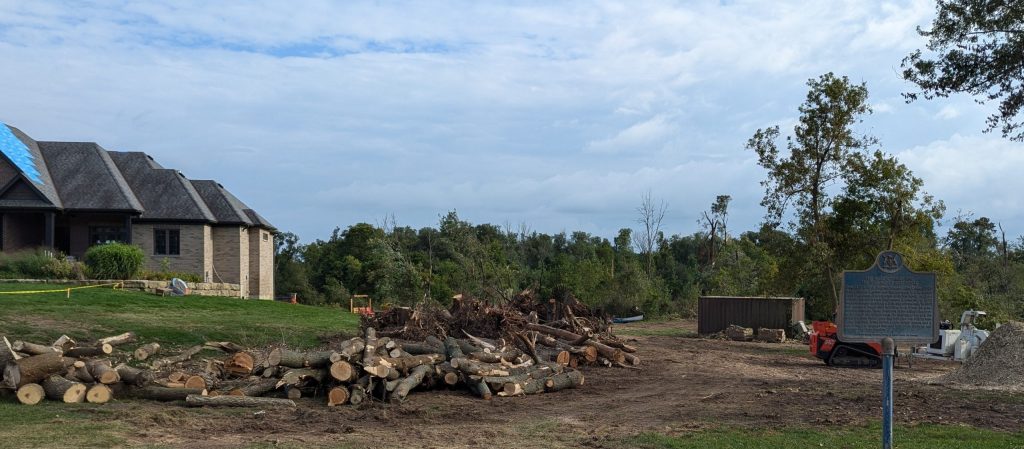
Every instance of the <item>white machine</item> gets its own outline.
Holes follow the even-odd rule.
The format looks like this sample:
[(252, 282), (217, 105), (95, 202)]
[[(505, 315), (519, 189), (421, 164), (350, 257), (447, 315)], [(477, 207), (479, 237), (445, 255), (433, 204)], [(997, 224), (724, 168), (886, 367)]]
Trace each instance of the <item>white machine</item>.
[(989, 336), (989, 331), (977, 329), (974, 324), (979, 318), (987, 314), (983, 311), (968, 310), (962, 313), (960, 324), (960, 330), (948, 329), (939, 329), (939, 340), (931, 345), (916, 348), (912, 355), (916, 357), (960, 361), (968, 359), (971, 355)]

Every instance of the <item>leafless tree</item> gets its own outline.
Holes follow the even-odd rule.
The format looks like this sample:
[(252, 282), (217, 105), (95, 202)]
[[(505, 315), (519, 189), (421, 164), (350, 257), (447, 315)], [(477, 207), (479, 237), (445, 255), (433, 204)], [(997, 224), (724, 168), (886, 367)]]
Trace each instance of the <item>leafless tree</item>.
[(640, 226), (639, 231), (634, 234), (633, 243), (639, 253), (645, 257), (646, 273), (653, 272), (654, 255), (663, 239), (661, 227), (668, 207), (667, 203), (662, 200), (654, 201), (650, 189), (642, 197), (641, 205), (636, 209), (638, 214), (637, 222)]
[(719, 195), (711, 206), (710, 211), (704, 211), (702, 218), (698, 221), (707, 232), (707, 267), (714, 268), (720, 239), (722, 243), (726, 242), (728, 238), (727, 226), (728, 216), (728, 205), (731, 200), (731, 196), (727, 195)]

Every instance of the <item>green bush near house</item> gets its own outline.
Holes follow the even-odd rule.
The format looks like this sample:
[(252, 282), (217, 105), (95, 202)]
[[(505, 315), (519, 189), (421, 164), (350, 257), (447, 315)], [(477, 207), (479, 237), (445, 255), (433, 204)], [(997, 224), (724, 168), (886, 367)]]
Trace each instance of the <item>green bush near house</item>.
[(109, 243), (91, 247), (86, 251), (84, 259), (89, 271), (90, 277), (97, 279), (133, 279), (139, 274), (144, 261), (144, 253), (140, 247), (122, 243)]
[(69, 261), (61, 255), (50, 250), (40, 249), (7, 253), (0, 253), (0, 278), (12, 279), (17, 278), (63, 279), (84, 279), (84, 269), (80, 263)]
[(145, 280), (153, 280), (168, 281), (175, 278), (178, 278), (190, 283), (195, 283), (204, 282), (203, 277), (199, 274), (184, 272), (162, 271), (142, 271), (137, 278)]

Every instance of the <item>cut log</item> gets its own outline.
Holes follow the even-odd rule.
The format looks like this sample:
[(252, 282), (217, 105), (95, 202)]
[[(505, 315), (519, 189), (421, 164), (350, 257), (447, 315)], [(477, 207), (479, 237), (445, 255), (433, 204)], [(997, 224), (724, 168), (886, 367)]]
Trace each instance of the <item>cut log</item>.
[(96, 383), (96, 379), (91, 374), (86, 366), (85, 362), (76, 361), (73, 366), (68, 368), (67, 375), (66, 377), (71, 380), (88, 384)]
[(363, 354), (365, 343), (363, 339), (358, 337), (344, 341), (339, 347), (330, 357), (331, 362), (343, 361), (352, 362), (357, 361)]
[(509, 369), (499, 365), (482, 363), (464, 358), (451, 359), (450, 363), (453, 367), (468, 375), (485, 376), (506, 376), (511, 374)]
[(109, 361), (103, 360), (91, 360), (86, 363), (86, 367), (93, 378), (103, 384), (112, 384), (120, 381), (120, 376), (118, 372), (111, 367)]
[(571, 354), (567, 351), (560, 351), (555, 354), (554, 361), (559, 364), (563, 366), (568, 366), (571, 356)]
[(522, 355), (522, 353), (518, 351), (494, 352), (478, 351), (467, 355), (466, 358), (488, 363), (500, 363), (513, 361)]
[(276, 348), (269, 354), (267, 362), (271, 366), (283, 366), (291, 368), (307, 368), (305, 367), (318, 368), (329, 366), (332, 352), (328, 351), (299, 352), (290, 350), (283, 348)]
[(583, 385), (584, 379), (582, 372), (574, 370), (551, 376), (545, 379), (545, 391), (559, 391), (564, 389), (568, 389)]
[(448, 361), (453, 361), (451, 360), (465, 358), (464, 352), (459, 345), (457, 340), (453, 337), (450, 336), (445, 339), (444, 344), (444, 352), (446, 356)]
[(66, 403), (79, 403), (84, 401), (86, 396), (87, 388), (84, 384), (70, 381), (59, 375), (52, 375), (45, 380), (42, 385), (45, 392), (46, 397), (52, 400), (62, 401)]
[(394, 390), (391, 398), (399, 403), (403, 402), (411, 390), (422, 383), (425, 377), (433, 368), (427, 364), (421, 364), (412, 369), (409, 375), (400, 382)]
[(40, 383), (51, 375), (65, 372), (67, 367), (71, 367), (73, 362), (69, 362), (56, 352), (48, 352), (50, 353), (21, 358), (13, 363), (9, 363), (4, 367), (3, 384), (9, 388), (14, 389), (30, 383)]
[(161, 401), (167, 402), (185, 400), (187, 396), (196, 395), (205, 395), (209, 392), (203, 389), (169, 388), (157, 386), (146, 387), (129, 390), (129, 395), (133, 397), (150, 400)]
[(143, 345), (136, 349), (133, 354), (136, 360), (143, 361), (155, 355), (160, 351), (161, 347), (158, 343), (154, 342), (147, 344)]
[(483, 349), (474, 345), (474, 344), (464, 339), (457, 339), (458, 346), (459, 346), (461, 351), (465, 354), (469, 354), (471, 353), (483, 351)]
[(442, 345), (436, 345), (425, 342), (421, 343), (406, 343), (402, 344), (402, 350), (412, 355), (416, 355), (440, 353), (444, 353), (446, 348)]
[(331, 364), (329, 371), (332, 378), (340, 382), (348, 383), (356, 379), (356, 371), (351, 364), (345, 361), (338, 361)]
[(347, 403), (350, 395), (348, 388), (345, 386), (338, 386), (331, 389), (328, 393), (328, 406), (331, 407)]
[[(574, 333), (544, 325), (526, 323), (526, 329), (535, 331), (573, 342), (585, 340), (584, 337)], [(593, 340), (589, 340), (584, 344), (594, 347), (598, 354), (605, 357), (614, 362), (625, 363), (627, 359), (624, 352), (620, 349), (614, 348)], [(630, 363), (635, 364), (639, 364), (639, 359), (632, 355)]]
[(136, 335), (132, 332), (127, 332), (122, 334), (108, 337), (102, 338), (97, 341), (98, 344), (108, 344), (112, 346), (116, 346), (136, 341)]
[(285, 394), (287, 399), (296, 400), (302, 398), (302, 392), (300, 388), (296, 386), (292, 386), (288, 385), (290, 386), (285, 386)]
[(203, 350), (203, 346), (193, 346), (177, 356), (170, 357), (158, 360), (152, 364), (154, 369), (158, 369), (175, 364), (184, 362), (189, 360), (196, 354)]
[(376, 364), (376, 359), (377, 341), (375, 328), (370, 327), (366, 327), (364, 337), (363, 367), (370, 367)]
[(182, 371), (176, 371), (171, 373), (167, 377), (167, 379), (172, 382), (183, 382), (190, 376)]
[(86, 401), (90, 403), (102, 404), (110, 401), (113, 397), (113, 392), (108, 386), (101, 384), (97, 384), (88, 388), (86, 395)]
[(113, 350), (113, 346), (106, 344), (100, 344), (102, 345), (93, 346), (75, 347), (67, 350), (63, 353), (67, 357), (77, 358), (102, 356), (111, 354)]
[(234, 389), (229, 392), (230, 395), (236, 395), (256, 397), (262, 396), (276, 389), (277, 379), (262, 379), (254, 383), (243, 387)]
[(502, 390), (503, 396), (515, 396), (541, 393), (545, 391), (545, 379), (533, 379), (532, 378), (503, 384)]
[(263, 407), (270, 408), (295, 407), (296, 405), (294, 401), (287, 399), (256, 397), (223, 395), (216, 397), (211, 397), (203, 395), (193, 394), (186, 396), (186, 405), (192, 407)]
[(184, 388), (197, 389), (206, 389), (208, 385), (206, 381), (203, 377), (194, 375), (187, 378), (184, 383)]
[(353, 405), (358, 405), (363, 402), (366, 398), (366, 392), (358, 385), (350, 385), (349, 388), (349, 402)]
[(16, 396), (19, 402), (26, 405), (34, 405), (40, 403), (45, 396), (45, 390), (41, 385), (34, 383), (29, 383), (23, 385), (17, 389)]
[(460, 382), (462, 377), (459, 371), (453, 367), (449, 362), (445, 362), (435, 366), (436, 373), (447, 386), (455, 386)]
[(615, 340), (601, 340), (601, 342), (609, 346), (620, 349), (627, 353), (633, 353), (637, 352), (637, 348), (626, 344), (623, 342)]
[(497, 351), (497, 347), (494, 345), (479, 338), (474, 336), (463, 330), (463, 333), (472, 341), (474, 345), (478, 346), (484, 349), (484, 350)]
[(472, 376), (467, 381), (467, 385), (472, 393), (485, 400), (492, 400), (492, 393), (486, 382), (484, 382), (482, 377)]
[(50, 346), (37, 344), (18, 340), (12, 343), (12, 349), (17, 352), (33, 355), (52, 354), (50, 353), (62, 354), (62, 350)]
[(402, 372), (406, 372), (411, 369), (423, 365), (432, 365), (444, 361), (446, 357), (442, 354), (427, 354), (423, 355), (395, 358), (384, 358), (380, 360), (381, 364), (394, 368)]
[(401, 377), (401, 373), (396, 369), (381, 363), (378, 364), (364, 367), (364, 371), (374, 377), (384, 379), (392, 380)]
[(246, 377), (253, 373), (254, 363), (254, 359), (249, 353), (242, 351), (236, 352), (224, 362), (223, 369), (227, 376), (236, 377)]
[(77, 346), (76, 342), (70, 337), (66, 335), (61, 335), (51, 346), (61, 352), (67, 353), (65, 352)]
[(276, 384), (277, 388), (287, 385), (296, 386), (303, 382), (310, 381), (314, 381), (320, 384), (327, 375), (326, 370), (303, 368), (298, 369), (292, 369), (287, 371)]

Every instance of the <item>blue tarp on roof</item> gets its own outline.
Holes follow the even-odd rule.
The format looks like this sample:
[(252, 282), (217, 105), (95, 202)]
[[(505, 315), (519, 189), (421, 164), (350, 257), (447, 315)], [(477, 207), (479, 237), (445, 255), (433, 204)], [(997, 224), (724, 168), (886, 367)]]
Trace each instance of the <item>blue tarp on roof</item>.
[(43, 184), (36, 166), (33, 155), (27, 146), (19, 139), (15, 136), (7, 125), (0, 121), (0, 151), (10, 159), (29, 179), (38, 184)]

